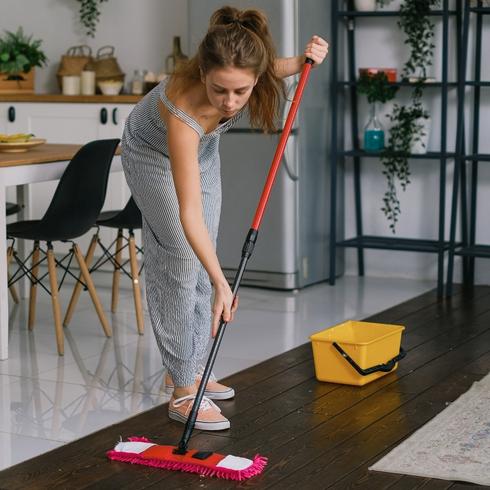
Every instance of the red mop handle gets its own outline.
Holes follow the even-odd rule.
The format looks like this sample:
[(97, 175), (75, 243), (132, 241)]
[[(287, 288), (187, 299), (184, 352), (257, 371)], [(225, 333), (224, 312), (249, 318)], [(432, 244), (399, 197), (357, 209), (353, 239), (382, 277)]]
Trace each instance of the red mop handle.
[(262, 220), (275, 179), (278, 170), (283, 156), (288, 138), (290, 134), (295, 117), (298, 110), (305, 86), (307, 82), (313, 62), (313, 60), (307, 58), (303, 67), (298, 85), (294, 95), (293, 99), (280, 140), (277, 147), (262, 193), (252, 224), (252, 229), (258, 231)]
[[(262, 218), (284, 151), (289, 134), (301, 100), (302, 95), (313, 61), (307, 58), (296, 90), (293, 99), (283, 131), (264, 187), (251, 229), (249, 231), (242, 250), (242, 256), (232, 288), (234, 297), (236, 297), (247, 263), (252, 254)], [(187, 451), (187, 446), (197, 419), (197, 415), (217, 354), (227, 323), (221, 318), (217, 334), (215, 338), (205, 367), (191, 411), (189, 415), (178, 447), (173, 450), (174, 454), (186, 455)], [(212, 453), (206, 452), (203, 458), (209, 457)]]

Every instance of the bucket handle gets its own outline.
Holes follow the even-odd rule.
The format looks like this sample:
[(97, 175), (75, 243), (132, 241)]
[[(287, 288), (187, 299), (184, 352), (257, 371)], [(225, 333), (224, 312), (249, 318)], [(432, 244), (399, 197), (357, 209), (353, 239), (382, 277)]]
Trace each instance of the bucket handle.
[(397, 362), (402, 359), (406, 356), (406, 352), (401, 346), (399, 354), (392, 359), (387, 362), (383, 364), (376, 365), (369, 368), (363, 369), (335, 342), (331, 343), (335, 348), (349, 363), (360, 375), (365, 376), (379, 371), (384, 372), (389, 372), (393, 370)]

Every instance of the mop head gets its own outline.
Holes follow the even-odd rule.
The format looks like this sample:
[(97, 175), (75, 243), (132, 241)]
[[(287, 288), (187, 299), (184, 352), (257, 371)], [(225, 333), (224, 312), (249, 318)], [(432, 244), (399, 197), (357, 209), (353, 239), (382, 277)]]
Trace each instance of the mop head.
[(267, 458), (257, 455), (252, 460), (245, 458), (230, 455), (226, 456), (219, 453), (190, 450), (184, 455), (173, 454), (174, 446), (166, 446), (158, 445), (143, 437), (130, 437), (127, 442), (120, 441), (114, 448), (106, 453), (109, 459), (173, 470), (195, 473), (205, 476), (210, 476), (232, 480), (244, 480), (261, 473), (267, 463)]

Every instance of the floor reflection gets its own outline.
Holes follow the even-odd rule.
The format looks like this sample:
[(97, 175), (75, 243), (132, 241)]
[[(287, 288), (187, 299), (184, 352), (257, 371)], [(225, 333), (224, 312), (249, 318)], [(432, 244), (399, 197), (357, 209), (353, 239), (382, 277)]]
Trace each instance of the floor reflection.
[[(39, 295), (37, 307), (37, 322), (34, 331), (27, 330), (28, 301), (24, 300), (17, 306), (10, 302), (9, 321), (9, 359), (0, 363), (0, 469), (7, 467), (168, 401), (168, 396), (164, 391), (164, 371), (146, 310), (144, 336), (137, 335), (131, 290), (121, 290), (119, 311), (111, 317), (114, 337), (107, 339), (101, 332), (97, 316), (87, 295), (82, 295), (70, 326), (65, 329), (65, 354), (62, 358), (57, 355), (50, 299), (47, 295)], [(240, 291), (241, 305), (235, 321), (227, 329), (215, 367), (216, 375), (220, 378), (238, 371), (306, 342), (310, 334), (347, 319), (360, 319), (431, 289), (433, 284), (420, 281), (347, 277), (340, 280), (334, 288), (322, 283), (297, 292), (284, 292), (245, 288)], [(111, 289), (98, 287), (98, 292), (103, 305), (110, 305)], [(64, 305), (69, 301), (70, 288), (63, 288), (59, 294)]]

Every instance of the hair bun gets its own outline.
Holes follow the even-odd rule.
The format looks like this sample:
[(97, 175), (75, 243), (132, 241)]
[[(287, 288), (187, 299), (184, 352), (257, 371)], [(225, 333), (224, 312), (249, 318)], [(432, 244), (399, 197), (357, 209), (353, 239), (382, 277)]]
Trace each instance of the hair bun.
[(229, 25), (238, 25), (249, 29), (262, 37), (264, 35), (268, 35), (268, 28), (266, 15), (260, 11), (248, 9), (249, 10), (240, 10), (234, 7), (228, 6), (224, 6), (213, 13), (210, 20), (210, 26)]
[(229, 25), (235, 23), (240, 23), (240, 11), (234, 7), (226, 6), (219, 9), (213, 13), (210, 19), (210, 26)]

